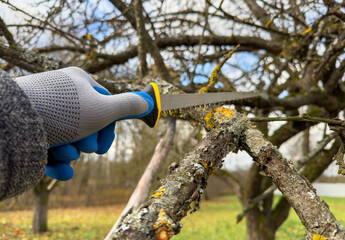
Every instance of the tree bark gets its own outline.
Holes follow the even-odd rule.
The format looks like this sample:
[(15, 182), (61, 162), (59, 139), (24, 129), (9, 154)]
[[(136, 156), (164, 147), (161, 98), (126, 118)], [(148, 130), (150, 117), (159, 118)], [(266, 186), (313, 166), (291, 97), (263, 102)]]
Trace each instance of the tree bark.
[[(219, 108), (207, 113), (207, 126), (214, 126), (205, 139), (191, 152), (185, 155), (179, 164), (171, 166), (169, 175), (162, 181), (162, 185), (150, 199), (134, 212), (126, 217), (115, 233), (111, 237), (115, 239), (168, 239), (179, 232), (181, 227), (180, 221), (191, 209), (192, 213), (199, 208), (200, 196), (207, 184), (208, 177), (222, 166), (222, 159), (231, 151), (235, 152), (239, 149), (246, 150), (253, 158), (265, 175), (270, 177), (295, 210), (301, 221), (307, 229), (307, 239), (320, 236), (333, 240), (345, 238), (345, 231), (330, 211), (326, 203), (320, 200), (309, 181), (300, 175), (290, 162), (283, 158), (277, 149), (263, 138), (262, 133), (252, 127), (250, 123), (244, 116), (223, 108)], [(200, 111), (199, 119), (205, 119), (205, 111)]]
[(33, 223), (32, 227), (34, 233), (40, 233), (48, 231), (48, 226), (47, 222), (48, 218), (48, 203), (50, 191), (48, 189), (49, 183), (50, 185), (50, 180), (49, 178), (45, 176), (34, 188), (33, 190), (34, 194), (34, 212)]
[(168, 153), (173, 142), (173, 139), (175, 134), (176, 120), (170, 117), (168, 120), (168, 124), (166, 132), (160, 140), (157, 145), (154, 153), (149, 164), (148, 165), (144, 173), (138, 183), (127, 204), (117, 221), (108, 235), (105, 239), (111, 239), (111, 236), (125, 217), (130, 213), (137, 209), (146, 199), (150, 189), (154, 175), (156, 175), (159, 168), (167, 157)]

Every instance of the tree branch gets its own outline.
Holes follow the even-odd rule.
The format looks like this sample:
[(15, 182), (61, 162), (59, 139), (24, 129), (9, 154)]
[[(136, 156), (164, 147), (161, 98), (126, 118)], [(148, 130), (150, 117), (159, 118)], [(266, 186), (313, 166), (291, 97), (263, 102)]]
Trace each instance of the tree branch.
[[(0, 18), (0, 31), (5, 37), (9, 45), (9, 46), (13, 47), (17, 45), (16, 44), (12, 34), (9, 31), (5, 23), (1, 17)], [(2, 36), (0, 33), (0, 37)]]
[(153, 155), (150, 162), (147, 167), (144, 173), (138, 183), (127, 204), (117, 221), (105, 239), (111, 239), (111, 237), (126, 216), (138, 208), (146, 199), (150, 189), (153, 177), (157, 172), (160, 167), (163, 163), (167, 156), (171, 146), (173, 142), (173, 139), (175, 134), (176, 120), (172, 118), (168, 118), (168, 124), (166, 132), (162, 138), (161, 138), (156, 147)]
[[(332, 134), (323, 139), (314, 150), (310, 152), (305, 156), (297, 161), (295, 165), (296, 169), (299, 170), (307, 163), (319, 154), (329, 142), (331, 142), (337, 135), (337, 133), (332, 133)], [(277, 185), (272, 185), (261, 194), (250, 200), (250, 201), (249, 205), (244, 208), (242, 212), (243, 213), (238, 214), (237, 218), (237, 222), (240, 222), (246, 214), (260, 202), (268, 197), (277, 189)]]
[[(320, 156), (316, 157), (307, 163), (301, 173), (304, 176), (311, 182), (315, 181), (325, 170), (333, 161), (333, 157), (336, 153), (339, 148), (340, 141), (334, 143), (332, 149), (322, 152)], [(285, 221), (288, 216), (289, 208), (290, 210), (290, 205), (285, 198), (281, 198), (272, 213), (272, 217), (275, 224), (275, 228), (278, 229), (281, 224)]]
[(319, 199), (308, 180), (304, 179), (278, 151), (273, 145), (263, 139), (262, 135), (259, 131), (252, 128), (250, 123), (245, 117), (230, 110), (222, 108), (218, 108), (206, 114), (202, 110), (198, 112), (200, 121), (205, 123), (205, 114), (208, 125), (216, 126), (195, 149), (184, 157), (178, 165), (171, 168), (170, 174), (162, 181), (162, 185), (150, 199), (134, 212), (126, 217), (111, 239), (168, 239), (162, 237), (171, 236), (178, 233), (181, 227), (179, 222), (190, 210), (194, 211), (199, 206), (200, 195), (206, 185), (208, 177), (222, 165), (222, 159), (231, 151), (237, 151), (240, 147), (247, 151), (260, 166), (265, 173), (272, 178), (275, 183), (293, 207), (310, 234), (319, 234), (329, 238), (333, 234), (340, 239), (345, 237), (344, 230), (329, 210), (324, 202)]
[(283, 194), (284, 196), (294, 209), (303, 224), (307, 229), (307, 235), (306, 239), (313, 239), (313, 236), (323, 236), (327, 239), (345, 239), (345, 230), (335, 218), (329, 209), (327, 204), (318, 197), (315, 190), (308, 180), (300, 175), (290, 162), (283, 158), (281, 154), (273, 145), (263, 139), (261, 133), (253, 129), (249, 129), (245, 134), (245, 139), (243, 147), (253, 158), (260, 166), (263, 172), (272, 179), (275, 184)]
[(10, 48), (1, 43), (0, 44), (0, 57), (9, 62), (15, 65), (32, 72), (41, 72), (47, 70), (53, 70), (65, 67), (67, 66), (60, 60), (44, 56), (32, 51), (27, 50), (19, 47)]
[[(270, 53), (277, 54), (281, 51), (281, 46), (275, 42), (255, 37), (229, 36), (214, 35), (212, 36), (203, 36), (203, 45), (216, 46), (235, 46), (239, 44), (242, 46), (238, 51), (244, 50), (248, 51), (253, 50), (265, 50)], [(95, 62), (87, 66), (86, 70), (91, 73), (96, 73), (112, 66), (126, 63), (130, 59), (136, 57), (138, 54), (138, 45), (128, 47), (126, 50), (116, 54), (108, 54), (95, 52), (95, 57), (104, 59), (104, 61)], [(171, 47), (176, 47), (181, 46), (190, 47), (197, 46), (200, 42), (201, 36), (183, 35), (178, 36), (170, 36), (166, 38), (159, 38), (155, 40), (155, 43), (159, 49), (165, 49)], [(77, 52), (85, 54), (91, 50), (73, 46), (56, 46), (55, 45), (36, 49), (37, 52), (43, 53), (68, 50), (66, 51)]]
[[(166, 81), (171, 82), (172, 82), (172, 79), (161, 55), (159, 49), (148, 33), (145, 29), (140, 29), (144, 31), (141, 32), (143, 39), (147, 45), (147, 49), (150, 53), (155, 62), (155, 64), (157, 68), (159, 73)], [(115, 7), (121, 11), (121, 12), (126, 18), (130, 23), (134, 29), (138, 30), (136, 23), (135, 15), (133, 11), (132, 6), (128, 6), (123, 2), (119, 0), (110, 0), (110, 1)]]
[(312, 122), (321, 123), (321, 122), (330, 124), (335, 125), (341, 125), (345, 122), (339, 119), (333, 119), (317, 117), (314, 117), (306, 115), (300, 115), (302, 116), (298, 116), (278, 117), (255, 117), (249, 118), (250, 121), (257, 122), (264, 122), (283, 121), (293, 121)]
[(146, 59), (146, 51), (144, 41), (144, 35), (146, 31), (145, 26), (145, 22), (142, 14), (143, 10), (142, 5), (142, 1), (140, 0), (135, 0), (134, 3), (134, 8), (136, 24), (137, 28), (138, 44), (138, 48), (139, 68), (139, 73), (140, 79), (141, 79), (148, 74), (148, 69)]

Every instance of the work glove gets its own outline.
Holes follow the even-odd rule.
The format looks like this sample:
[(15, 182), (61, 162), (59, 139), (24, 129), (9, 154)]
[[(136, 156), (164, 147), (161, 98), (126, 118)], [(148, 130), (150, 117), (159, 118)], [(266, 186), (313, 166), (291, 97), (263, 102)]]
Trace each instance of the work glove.
[(19, 77), (15, 79), (18, 84), (24, 91), (39, 114), (43, 119), (43, 123), (50, 148), (48, 154), (48, 165), (45, 172), (50, 177), (60, 180), (68, 180), (73, 177), (73, 170), (70, 166), (71, 161), (75, 160), (79, 157), (80, 152), (104, 154), (109, 148), (115, 137), (114, 131), (115, 125), (115, 121), (125, 119), (131, 119), (140, 118), (153, 127), (152, 122), (156, 118), (157, 112), (155, 93), (150, 87), (142, 92), (133, 92), (114, 95), (110, 95), (108, 91), (94, 80), (91, 76), (81, 69), (76, 67), (71, 67), (63, 69)]

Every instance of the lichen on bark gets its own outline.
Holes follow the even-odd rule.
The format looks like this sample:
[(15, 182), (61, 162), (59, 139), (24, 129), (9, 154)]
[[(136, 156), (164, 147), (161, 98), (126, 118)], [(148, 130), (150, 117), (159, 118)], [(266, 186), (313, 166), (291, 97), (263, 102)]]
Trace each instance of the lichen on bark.
[[(182, 225), (180, 221), (189, 212), (199, 208), (200, 195), (207, 184), (208, 177), (222, 166), (223, 158), (230, 152), (235, 152), (239, 149), (246, 150), (266, 175), (270, 177), (292, 206), (307, 229), (307, 238), (316, 234), (324, 236), (328, 239), (345, 239), (345, 230), (337, 221), (328, 208), (327, 204), (320, 200), (312, 186), (306, 178), (302, 177), (289, 161), (283, 157), (276, 147), (264, 139), (262, 134), (252, 126), (246, 117), (232, 110), (230, 116), (225, 109), (213, 111), (208, 117), (207, 122), (214, 126), (198, 146), (183, 157), (180, 162), (171, 166), (169, 175), (161, 181), (161, 186), (149, 199), (134, 212), (126, 217), (111, 239), (167, 239), (179, 232)], [(193, 114), (192, 118), (198, 118), (201, 123), (207, 125), (205, 118), (209, 112), (201, 110)]]

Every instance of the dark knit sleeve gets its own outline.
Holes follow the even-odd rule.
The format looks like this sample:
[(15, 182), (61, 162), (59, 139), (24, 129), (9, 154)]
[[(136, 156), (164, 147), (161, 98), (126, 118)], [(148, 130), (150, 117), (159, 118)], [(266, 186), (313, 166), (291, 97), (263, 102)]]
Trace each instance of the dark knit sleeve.
[(43, 122), (31, 104), (28, 98), (21, 89), (5, 72), (0, 69), (0, 200), (15, 196), (22, 193), (35, 185), (43, 177), (44, 171), (47, 161), (47, 152), (48, 146), (43, 126)]

